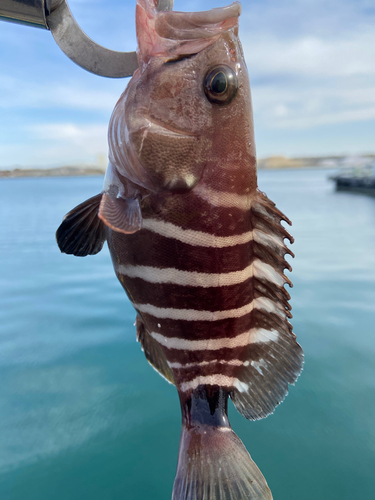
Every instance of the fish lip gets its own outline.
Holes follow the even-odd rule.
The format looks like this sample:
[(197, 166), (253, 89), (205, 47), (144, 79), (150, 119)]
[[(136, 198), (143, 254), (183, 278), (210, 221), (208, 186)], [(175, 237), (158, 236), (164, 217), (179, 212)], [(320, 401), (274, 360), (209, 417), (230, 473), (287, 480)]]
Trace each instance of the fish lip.
[(173, 135), (178, 136), (193, 137), (195, 138), (199, 136), (199, 134), (179, 129), (175, 127), (168, 125), (162, 121), (154, 118), (149, 118), (145, 116), (139, 116), (143, 123), (138, 126), (136, 130), (145, 129), (149, 129), (152, 131), (162, 133), (167, 131)]
[(150, 120), (151, 126), (156, 126), (157, 128), (161, 128), (173, 133), (174, 134), (182, 136), (197, 137), (199, 135), (192, 132), (185, 131), (171, 126), (170, 126), (160, 121), (154, 119)]

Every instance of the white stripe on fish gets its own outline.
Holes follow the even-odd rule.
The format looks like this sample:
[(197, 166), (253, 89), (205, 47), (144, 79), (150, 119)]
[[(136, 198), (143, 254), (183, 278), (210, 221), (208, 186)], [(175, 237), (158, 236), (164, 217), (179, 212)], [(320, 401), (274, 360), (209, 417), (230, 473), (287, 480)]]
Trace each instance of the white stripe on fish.
[(264, 279), (272, 283), (282, 286), (285, 284), (286, 280), (283, 275), (277, 271), (270, 265), (265, 263), (258, 259), (253, 262), (253, 270), (254, 276), (260, 279)]
[(193, 193), (203, 200), (216, 207), (232, 208), (236, 208), (242, 210), (249, 210), (251, 206), (251, 195), (241, 195), (231, 192), (223, 192), (211, 189), (199, 183), (193, 190)]
[(170, 368), (181, 369), (186, 369), (194, 367), (198, 367), (205, 366), (211, 364), (224, 364), (234, 366), (247, 366), (249, 365), (249, 361), (244, 362), (240, 360), (236, 359), (228, 360), (220, 360), (216, 359), (216, 360), (197, 362), (195, 362), (183, 364), (176, 362), (174, 362), (168, 363)]
[(165, 237), (177, 240), (183, 243), (193, 246), (198, 246), (210, 248), (220, 248), (236, 246), (236, 245), (248, 243), (253, 240), (253, 232), (249, 231), (238, 235), (226, 236), (218, 236), (205, 232), (188, 229), (184, 229), (169, 222), (167, 222), (150, 218), (142, 221), (142, 228), (146, 229)]
[(259, 243), (266, 246), (273, 247), (275, 244), (284, 247), (284, 238), (277, 235), (267, 234), (258, 229), (237, 235), (227, 236), (216, 236), (212, 234), (200, 231), (189, 229), (184, 229), (171, 223), (160, 220), (150, 219), (143, 219), (142, 228), (146, 229), (168, 238), (172, 238), (187, 244), (194, 246), (200, 246), (214, 248), (222, 248), (234, 246), (238, 244), (243, 244), (254, 240)]
[(151, 283), (169, 283), (181, 286), (189, 286), (206, 288), (213, 287), (230, 286), (242, 283), (248, 279), (254, 276), (282, 286), (285, 282), (284, 277), (271, 266), (258, 259), (242, 270), (228, 273), (204, 273), (193, 271), (185, 271), (172, 268), (161, 268), (146, 266), (118, 265), (117, 273), (132, 278), (138, 278)]
[(185, 392), (194, 389), (200, 385), (217, 385), (223, 387), (233, 387), (237, 388), (239, 392), (245, 392), (249, 390), (249, 385), (245, 383), (234, 377), (231, 377), (219, 374), (214, 374), (216, 375), (199, 376), (190, 381), (184, 382), (179, 387), (181, 391)]
[(253, 238), (256, 242), (265, 246), (272, 247), (276, 245), (278, 245), (284, 248), (286, 248), (285, 244), (284, 243), (284, 238), (278, 235), (270, 233), (266, 233), (262, 231), (259, 229), (254, 229), (253, 232)]
[(151, 304), (140, 304), (132, 303), (136, 310), (143, 313), (149, 314), (157, 318), (174, 320), (197, 321), (215, 321), (233, 318), (239, 318), (247, 314), (251, 313), (253, 309), (261, 309), (271, 313), (273, 313), (285, 318), (285, 311), (276, 303), (270, 299), (265, 297), (258, 297), (248, 304), (239, 308), (227, 310), (212, 311), (188, 309), (166, 308), (157, 307)]
[(200, 340), (191, 340), (173, 337), (171, 338), (166, 337), (156, 332), (151, 332), (150, 335), (163, 346), (169, 349), (185, 350), (189, 351), (208, 350), (217, 350), (225, 348), (233, 349), (255, 343), (267, 343), (271, 341), (276, 342), (279, 337), (279, 333), (275, 330), (267, 330), (260, 328), (253, 328), (232, 338), (223, 337), (223, 338)]

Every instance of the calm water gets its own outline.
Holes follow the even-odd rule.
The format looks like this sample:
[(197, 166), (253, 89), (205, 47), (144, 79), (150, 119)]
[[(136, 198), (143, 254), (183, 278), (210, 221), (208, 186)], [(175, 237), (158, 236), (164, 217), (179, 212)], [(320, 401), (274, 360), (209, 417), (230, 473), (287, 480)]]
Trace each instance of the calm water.
[[(64, 214), (78, 203), (100, 191), (102, 179), (87, 178), (17, 179), (0, 181), (0, 267), (1, 307), (0, 336), (0, 500), (165, 500), (170, 498), (176, 465), (180, 427), (180, 413), (176, 391), (152, 370), (135, 340), (134, 313), (114, 275), (107, 248), (94, 257), (78, 258), (60, 254), (55, 242), (54, 233)], [(267, 479), (276, 500), (351, 500), (374, 498), (375, 434), (375, 198), (333, 192), (325, 171), (268, 171), (259, 173), (259, 185), (293, 221), (292, 232), (296, 238), (292, 298), (294, 329), (306, 353), (305, 368), (297, 384), (275, 414), (262, 421), (248, 422), (230, 408), (231, 423)]]

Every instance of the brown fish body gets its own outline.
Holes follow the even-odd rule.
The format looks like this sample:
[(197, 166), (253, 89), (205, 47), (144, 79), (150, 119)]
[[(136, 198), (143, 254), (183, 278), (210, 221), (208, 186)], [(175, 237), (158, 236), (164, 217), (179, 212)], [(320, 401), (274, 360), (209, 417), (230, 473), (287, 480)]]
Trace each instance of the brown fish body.
[(283, 285), (290, 282), (284, 274), (286, 252), (291, 254), (283, 239), (293, 240), (281, 224), (281, 220), (289, 221), (257, 188), (255, 150), (249, 81), (238, 36), (238, 4), (204, 14), (156, 13), (151, 0), (138, 0), (137, 15), (140, 66), (116, 106), (109, 127), (110, 162), (102, 194), (72, 210), (59, 229), (56, 237), (63, 252), (81, 255), (98, 252), (106, 238), (116, 274), (137, 312), (137, 336), (148, 360), (165, 379), (175, 384), (180, 396), (183, 426), (173, 500), (208, 500), (271, 499), (272, 495), (261, 473), (230, 426), (227, 415), (227, 403), (229, 396), (241, 414), (250, 419), (262, 418), (273, 412), (301, 371), (303, 354), (291, 330), (289, 296)]

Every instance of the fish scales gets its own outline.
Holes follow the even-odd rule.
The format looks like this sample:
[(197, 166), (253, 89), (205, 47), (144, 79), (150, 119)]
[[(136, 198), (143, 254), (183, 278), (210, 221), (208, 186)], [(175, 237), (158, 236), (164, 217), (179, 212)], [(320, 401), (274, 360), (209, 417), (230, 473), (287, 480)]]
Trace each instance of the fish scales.
[(285, 257), (290, 251), (284, 240), (294, 241), (280, 221), (290, 222), (257, 187), (255, 150), (249, 82), (238, 36), (239, 4), (200, 13), (157, 12), (153, 0), (138, 0), (136, 14), (139, 67), (116, 105), (109, 127), (109, 162), (102, 194), (78, 206), (67, 215), (57, 232), (57, 241), (62, 251), (80, 256), (97, 253), (107, 240), (116, 274), (137, 312), (136, 327), (138, 339), (150, 364), (179, 391), (182, 414), (182, 429), (177, 469), (172, 500), (210, 500), (271, 499), (272, 495), (264, 478), (239, 439), (231, 429), (227, 414), (228, 397), (242, 415), (251, 420), (266, 417), (286, 397), (289, 384), (294, 383), (302, 368), (303, 353), (292, 331), (289, 295), (283, 285), (292, 283), (283, 271), (291, 268)]

